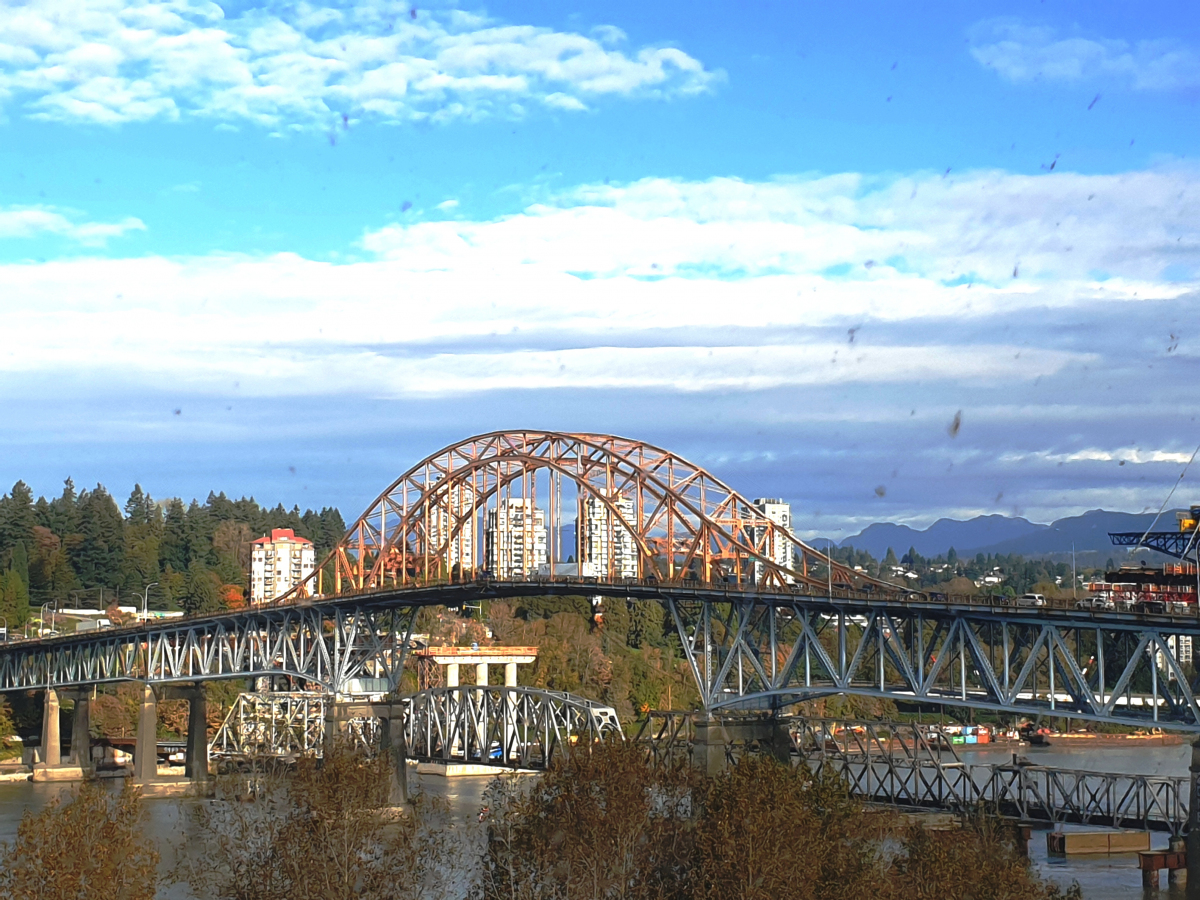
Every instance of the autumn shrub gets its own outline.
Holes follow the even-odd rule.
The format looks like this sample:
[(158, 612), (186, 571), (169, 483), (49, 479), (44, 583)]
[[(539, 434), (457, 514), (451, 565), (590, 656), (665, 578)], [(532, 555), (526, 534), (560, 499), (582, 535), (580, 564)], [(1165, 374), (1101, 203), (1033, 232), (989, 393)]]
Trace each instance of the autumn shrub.
[(783, 897), (847, 900), (878, 896), (886, 887), (886, 871), (879, 850), (878, 814), (867, 814), (860, 803), (851, 798), (843, 782), (832, 775), (815, 778), (807, 768), (784, 765), (764, 756), (747, 755), (734, 767), (707, 781), (697, 822), (694, 857), (695, 897), (705, 900), (776, 900)]
[(94, 897), (110, 900), (151, 900), (156, 894), (158, 854), (143, 829), (143, 805), (138, 790), (127, 784), (121, 792), (112, 792), (99, 784), (86, 783), (57, 797), (38, 813), (26, 811), (18, 827), (16, 840), (0, 848), (0, 900), (75, 900)]
[(614, 742), (560, 756), (537, 783), (500, 782), (489, 795), (487, 816), (488, 838), (483, 881), (483, 895), (490, 900), (556, 900), (560, 898), (609, 898), (631, 900), (688, 896), (694, 774), (686, 768), (653, 770), (646, 762), (643, 751), (631, 744)]
[(948, 896), (971, 900), (1054, 900), (1058, 898), (1081, 898), (1077, 884), (1064, 891), (1038, 877), (1020, 848), (1016, 824), (982, 813), (976, 813), (959, 826), (935, 830), (914, 823), (903, 834), (903, 848), (893, 862), (892, 880), (893, 896), (907, 900), (940, 900)]
[(453, 856), (450, 851), (453, 831), (444, 810), (420, 799), (404, 811), (387, 807), (390, 759), (339, 745), (321, 761), (304, 757), (292, 771), (280, 766), (255, 769), (251, 774), (224, 776), (217, 783), (217, 799), (194, 808), (190, 849), (175, 877), (188, 884), (198, 896), (218, 900), (398, 900), (431, 896), (431, 885), (445, 879)]

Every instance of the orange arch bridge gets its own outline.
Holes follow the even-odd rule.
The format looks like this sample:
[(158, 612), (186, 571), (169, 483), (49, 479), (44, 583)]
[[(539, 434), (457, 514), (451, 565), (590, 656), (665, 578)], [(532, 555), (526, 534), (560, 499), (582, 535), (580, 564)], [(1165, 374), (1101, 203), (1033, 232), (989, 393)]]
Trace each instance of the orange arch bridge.
[[(853, 590), (868, 587), (895, 590), (834, 561), (797, 538), (787, 527), (705, 470), (675, 454), (645, 442), (604, 434), (573, 434), (543, 431), (505, 431), (480, 435), (446, 447), (407, 470), (380, 495), (306, 581), (280, 599), (283, 603), (302, 597), (337, 597), (349, 592), (478, 580), (525, 580), (540, 576), (569, 576), (602, 583), (717, 584), (773, 590), (800, 588)], [(576, 545), (563, 547), (562, 534), (573, 520), (576, 524)]]

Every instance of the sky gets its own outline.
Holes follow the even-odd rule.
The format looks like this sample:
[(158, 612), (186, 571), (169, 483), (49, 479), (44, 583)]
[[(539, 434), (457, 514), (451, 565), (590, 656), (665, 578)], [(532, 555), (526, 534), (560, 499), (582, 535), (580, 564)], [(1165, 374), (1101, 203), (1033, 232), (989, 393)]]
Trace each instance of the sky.
[(874, 520), (923, 524), (996, 512), (1043, 522), (1095, 508), (1138, 511), (1200, 500), (1200, 466), (1187, 468), (1200, 440), (1197, 318), (1200, 240), (1200, 17), (1181, 3), (884, 3), (730, 2), (252, 3), (0, 0), (0, 492), (21, 478), (40, 494), (103, 483), (122, 501), (136, 481), (157, 497), (202, 498), (211, 490), (304, 508), (337, 505), (349, 521), (406, 469), (446, 445), (484, 431), (525, 428), (614, 433), (647, 440), (700, 464), (745, 495), (786, 498), (801, 536), (852, 534)]

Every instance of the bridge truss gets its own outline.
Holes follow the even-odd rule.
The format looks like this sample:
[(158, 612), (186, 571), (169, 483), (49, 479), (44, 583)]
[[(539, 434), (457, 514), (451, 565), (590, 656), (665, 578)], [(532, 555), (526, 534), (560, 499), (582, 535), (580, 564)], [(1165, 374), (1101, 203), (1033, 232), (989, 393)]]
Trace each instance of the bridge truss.
[[(521, 540), (527, 543), (543, 540), (547, 572), (574, 555), (576, 575), (607, 583), (629, 578), (660, 583), (728, 583), (779, 588), (798, 583), (814, 587), (833, 584), (894, 589), (834, 561), (798, 540), (786, 527), (699, 466), (652, 444), (611, 435), (517, 431), (482, 434), (445, 448), (409, 469), (382, 493), (305, 583), (283, 597), (339, 595), (346, 590), (376, 589), (474, 578), (481, 569), (506, 579), (515, 564), (481, 539), (501, 516), (502, 530), (520, 519)], [(575, 548), (561, 549), (557, 535), (574, 519), (591, 535)], [(533, 547), (525, 547), (519, 576), (535, 575), (527, 561)]]
[(1188, 820), (1190, 777), (1165, 777), (1109, 773), (1032, 765), (1016, 761), (1002, 764), (965, 764), (938, 727), (905, 723), (796, 718), (792, 722), (792, 734), (799, 761), (818, 773), (829, 770), (844, 778), (856, 797), (893, 806), (965, 812), (984, 807), (1021, 820), (1155, 830), (1181, 834)]

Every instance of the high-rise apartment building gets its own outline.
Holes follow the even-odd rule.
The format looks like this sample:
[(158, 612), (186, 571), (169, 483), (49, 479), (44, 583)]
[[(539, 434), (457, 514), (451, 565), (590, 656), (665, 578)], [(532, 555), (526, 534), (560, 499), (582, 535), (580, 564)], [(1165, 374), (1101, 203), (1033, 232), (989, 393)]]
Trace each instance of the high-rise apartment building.
[(269, 537), (264, 536), (252, 542), (250, 583), (252, 604), (259, 604), (272, 600), (286, 592), (313, 572), (315, 565), (315, 553), (312, 541), (295, 535), (293, 529), (273, 529)]
[(524, 498), (500, 498), (495, 509), (489, 510), (487, 515), (486, 548), (487, 569), (498, 579), (519, 578), (536, 574), (540, 567), (547, 564), (547, 534), (545, 511)]
[[(601, 578), (636, 578), (638, 574), (638, 550), (633, 534), (610, 509), (600, 497), (589, 495), (584, 501), (582, 527), (577, 529), (579, 558), (583, 563), (583, 573)], [(619, 494), (612, 498), (612, 503), (626, 522), (634, 522), (635, 511), (633, 500)]]
[[(767, 519), (780, 525), (790, 533), (792, 525), (791, 507), (789, 503), (777, 498), (760, 498), (753, 501), (754, 505)], [(790, 569), (794, 566), (793, 555), (794, 547), (792, 541), (776, 533), (773, 545), (768, 548), (768, 556), (775, 564)], [(754, 526), (751, 530), (755, 543), (761, 541), (768, 530), (767, 526)], [(754, 569), (756, 582), (760, 581), (764, 573), (764, 564), (756, 559)], [(790, 576), (785, 576), (785, 580), (791, 583), (795, 580)]]
[[(459, 485), (451, 488), (443, 494), (442, 500), (430, 508), (428, 529), (430, 554), (440, 553), (445, 566), (445, 575), (456, 574), (460, 561), (464, 570), (469, 571), (475, 567), (475, 552), (474, 537), (475, 517), (472, 510), (475, 494), (470, 485)], [(454, 523), (465, 517), (455, 534)]]

